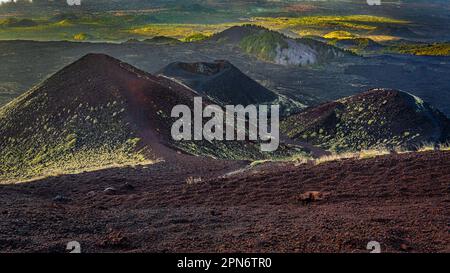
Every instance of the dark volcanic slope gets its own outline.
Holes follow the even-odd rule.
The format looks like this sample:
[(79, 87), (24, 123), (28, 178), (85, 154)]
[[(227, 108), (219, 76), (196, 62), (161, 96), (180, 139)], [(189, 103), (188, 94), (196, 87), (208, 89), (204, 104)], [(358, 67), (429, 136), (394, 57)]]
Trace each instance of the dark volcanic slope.
[(367, 92), (311, 108), (297, 115), (291, 116), (282, 122), (282, 131), (292, 138), (306, 141), (319, 146), (337, 151), (357, 150), (381, 147), (388, 147), (392, 148), (402, 146), (410, 149), (426, 143), (446, 142), (450, 136), (450, 121), (446, 116), (419, 98), (400, 91), (383, 89), (375, 89)]
[(227, 61), (216, 61), (213, 63), (207, 63), (203, 62), (195, 63), (189, 63), (177, 62), (170, 64), (160, 71), (160, 74), (170, 78), (174, 78), (182, 82), (200, 93), (209, 97), (213, 100), (223, 105), (236, 105), (240, 104), (244, 105), (265, 103), (273, 101), (279, 97), (275, 94), (253, 80), (244, 74), (237, 68)]
[(384, 26), (378, 27), (374, 30), (369, 33), (372, 35), (384, 35), (397, 37), (408, 38), (420, 38), (420, 35), (417, 34), (408, 27), (404, 26), (394, 26), (388, 25), (390, 26)]
[(138, 160), (142, 156), (134, 153), (137, 149), (144, 148), (145, 157), (151, 159), (167, 158), (176, 154), (172, 148), (176, 147), (194, 154), (213, 155), (219, 157), (230, 157), (245, 156), (258, 151), (251, 145), (246, 149), (242, 148), (243, 143), (212, 144), (208, 142), (182, 143), (173, 143), (170, 131), (173, 120), (170, 116), (172, 108), (176, 105), (183, 104), (192, 108), (195, 93), (183, 86), (167, 79), (154, 76), (106, 55), (100, 54), (89, 54), (74, 63), (66, 67), (6, 106), (0, 109), (0, 162), (0, 178), (26, 177), (40, 175), (49, 168), (58, 169), (62, 163), (73, 162), (74, 168), (97, 167), (107, 164), (121, 163)]
[(247, 25), (243, 26), (234, 26), (227, 29), (212, 36), (211, 39), (215, 41), (219, 41), (228, 43), (232, 43), (237, 44), (241, 42), (241, 40), (248, 36), (256, 34), (262, 32), (268, 31), (267, 29), (254, 25)]
[(381, 44), (376, 42), (371, 39), (367, 38), (353, 38), (349, 39), (343, 39), (335, 40), (334, 43), (337, 47), (351, 50), (368, 51), (374, 51), (382, 49), (384, 46)]
[(172, 105), (191, 102), (193, 95), (189, 90), (180, 86), (175, 90), (171, 89), (157, 78), (109, 56), (100, 54), (89, 54), (74, 63), (66, 67), (6, 106), (0, 109), (0, 142), (2, 167), (0, 173), (7, 176), (13, 174), (23, 176), (40, 174), (42, 170), (58, 162), (70, 161), (72, 159), (83, 161), (81, 154), (91, 153), (98, 156), (100, 162), (103, 152), (113, 155), (123, 151), (125, 155), (134, 152), (139, 141), (141, 145), (147, 145), (149, 149), (147, 156), (154, 159), (165, 156), (168, 149), (162, 145), (162, 134), (168, 135), (167, 121), (158, 112), (170, 113)]
[[(191, 161), (188, 166), (161, 163), (146, 167), (104, 170), (97, 172), (49, 178), (45, 180), (15, 185), (0, 185), (0, 252), (17, 251), (64, 252), (68, 241), (79, 240), (83, 252), (232, 252), (368, 252), (365, 247), (369, 241), (379, 241), (383, 252), (448, 252), (450, 244), (448, 233), (449, 206), (450, 152), (429, 152), (386, 156), (364, 160), (348, 160), (312, 165), (269, 164), (260, 166), (247, 172), (223, 178), (213, 178), (237, 167), (236, 163), (217, 161)], [(298, 198), (303, 193), (310, 190), (328, 192), (325, 200), (303, 206)], [(196, 183), (186, 184), (187, 177), (203, 177)], [(111, 186), (119, 190), (115, 194), (107, 194), (102, 191)], [(57, 195), (66, 196), (66, 203), (51, 200)]]

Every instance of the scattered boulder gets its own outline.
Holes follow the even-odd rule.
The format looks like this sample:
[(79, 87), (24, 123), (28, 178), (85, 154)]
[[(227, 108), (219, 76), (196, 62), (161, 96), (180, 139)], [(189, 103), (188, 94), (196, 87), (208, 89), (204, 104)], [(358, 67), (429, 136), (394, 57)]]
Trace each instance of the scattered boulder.
[(95, 196), (96, 194), (96, 192), (94, 191), (90, 191), (86, 194), (89, 196)]
[(400, 250), (405, 252), (409, 252), (412, 248), (407, 244), (406, 243), (402, 243), (400, 246)]
[(120, 189), (126, 191), (130, 191), (135, 189), (135, 187), (131, 184), (127, 182), (123, 184)]
[(223, 214), (221, 212), (214, 209), (213, 209), (211, 210), (210, 211), (210, 215), (213, 216), (219, 216)]
[(54, 197), (53, 200), (54, 202), (61, 203), (66, 203), (70, 201), (71, 201), (71, 199), (65, 196), (61, 195), (58, 195)]
[(107, 187), (109, 188), (105, 188), (103, 192), (106, 194), (110, 195), (114, 195), (117, 194), (117, 190), (113, 187)]
[(310, 203), (324, 200), (325, 196), (327, 195), (322, 192), (318, 191), (308, 191), (299, 195), (299, 201), (304, 205), (310, 204)]
[(101, 241), (100, 246), (106, 248), (125, 248), (129, 246), (130, 245), (130, 241), (122, 232), (116, 231), (111, 231), (104, 237), (105, 238)]

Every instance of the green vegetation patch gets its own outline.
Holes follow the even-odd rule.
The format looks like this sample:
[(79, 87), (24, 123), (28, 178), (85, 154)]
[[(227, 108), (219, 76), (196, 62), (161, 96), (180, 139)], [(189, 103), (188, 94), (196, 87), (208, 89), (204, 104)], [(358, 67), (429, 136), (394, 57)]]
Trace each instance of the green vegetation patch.
[[(439, 116), (433, 109), (427, 106), (420, 109), (410, 106), (409, 103), (415, 103), (414, 98), (404, 93), (392, 91), (378, 95), (373, 90), (371, 94), (362, 99), (353, 97), (343, 99), (318, 107), (310, 112), (292, 116), (281, 122), (280, 128), (288, 137), (311, 143), (318, 146), (336, 153), (349, 152), (374, 149), (391, 149), (402, 147), (411, 148), (430, 139), (435, 138), (434, 132), (426, 128), (430, 122), (429, 117), (437, 120)], [(380, 93), (389, 91), (376, 91)], [(385, 98), (392, 95), (390, 99)]]
[(183, 41), (188, 42), (193, 42), (205, 40), (211, 36), (200, 33), (196, 33), (191, 35), (190, 35), (184, 38)]
[(64, 107), (55, 106), (57, 111), (50, 110), (54, 102), (52, 97), (41, 89), (36, 92), (31, 91), (25, 94), (18, 99), (0, 109), (0, 163), (0, 182), (24, 180), (36, 177), (83, 171), (110, 166), (129, 164), (137, 164), (145, 162), (144, 150), (139, 150), (139, 140), (135, 134), (135, 130), (126, 120), (124, 114), (124, 102), (119, 100), (99, 105), (91, 105), (76, 98), (71, 99), (71, 103)]
[(324, 38), (331, 39), (335, 39), (339, 40), (344, 39), (352, 39), (357, 37), (356, 35), (351, 33), (347, 31), (334, 31), (329, 33), (325, 35), (324, 34)]
[(397, 53), (406, 54), (416, 55), (421, 56), (450, 56), (450, 41), (445, 43), (422, 44), (404, 44), (391, 48), (391, 50)]
[(277, 49), (284, 49), (288, 47), (288, 45), (283, 35), (277, 32), (271, 31), (264, 31), (264, 32), (247, 36), (241, 41), (240, 46), (242, 50), (249, 54), (253, 55), (260, 59), (268, 61), (273, 61), (276, 56)]
[(386, 17), (365, 15), (349, 15), (347, 16), (315, 16), (293, 17), (261, 17), (253, 18), (256, 24), (272, 29), (279, 29), (290, 28), (295, 29), (301, 27), (306, 27), (335, 28), (340, 28), (344, 30), (367, 30), (367, 31), (376, 29), (376, 25), (381, 24), (405, 24), (409, 22)]

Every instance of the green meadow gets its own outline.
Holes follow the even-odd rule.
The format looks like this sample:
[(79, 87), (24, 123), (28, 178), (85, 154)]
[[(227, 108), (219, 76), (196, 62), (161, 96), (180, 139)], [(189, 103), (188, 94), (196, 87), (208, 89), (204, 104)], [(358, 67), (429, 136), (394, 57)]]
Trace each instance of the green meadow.
[(4, 19), (0, 21), (0, 39), (22, 39), (45, 40), (81, 40), (104, 41), (119, 41), (134, 38), (150, 38), (156, 36), (164, 36), (176, 38), (181, 40), (193, 35), (201, 34), (208, 36), (233, 26), (247, 24), (254, 24), (274, 30), (290, 30), (301, 35), (309, 32), (323, 36), (331, 31), (342, 30), (361, 33), (376, 29), (377, 25), (384, 24), (406, 24), (407, 22), (390, 18), (364, 15), (338, 16), (275, 17), (255, 17), (227, 22), (216, 18), (216, 23), (199, 23), (194, 21), (190, 23), (174, 22), (173, 18), (166, 20), (162, 19), (156, 20), (152, 15), (108, 14), (95, 14), (93, 15), (69, 15), (56, 18), (39, 18), (27, 19), (27, 22), (21, 22), (21, 19), (15, 19), (19, 22), (11, 23), (11, 19)]
[[(0, 40), (11, 40), (15, 39), (30, 40), (54, 40), (105, 42), (121, 42), (129, 40), (143, 40), (155, 37), (168, 37), (177, 39), (184, 42), (191, 42), (205, 39), (230, 27), (248, 24), (253, 24), (296, 37), (309, 37), (329, 40), (329, 44), (338, 46), (343, 43), (354, 45), (347, 49), (363, 54), (369, 45), (378, 43), (384, 47), (383, 52), (404, 54), (446, 56), (450, 55), (450, 48), (449, 43), (435, 43), (425, 44), (412, 41), (404, 41), (389, 29), (408, 28), (414, 28), (411, 22), (391, 17), (355, 14), (351, 15), (316, 15), (294, 16), (289, 13), (279, 13), (281, 16), (260, 16), (272, 13), (266, 9), (253, 10), (247, 11), (248, 17), (241, 17), (236, 11), (220, 12), (204, 9), (197, 11), (155, 9), (151, 10), (127, 12), (122, 11), (112, 12), (61, 14), (31, 18), (21, 18), (11, 17), (0, 19)], [(251, 39), (244, 44), (248, 51), (252, 51)]]

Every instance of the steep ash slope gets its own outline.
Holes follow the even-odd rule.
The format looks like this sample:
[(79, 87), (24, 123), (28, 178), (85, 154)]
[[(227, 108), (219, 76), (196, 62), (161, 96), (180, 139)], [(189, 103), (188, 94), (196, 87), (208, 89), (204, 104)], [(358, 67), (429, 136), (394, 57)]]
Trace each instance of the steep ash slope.
[[(182, 150), (191, 154), (230, 158), (243, 158), (261, 155), (256, 145), (239, 142), (176, 142), (172, 139), (170, 129), (175, 119), (170, 117), (172, 108), (176, 105), (182, 104), (193, 108), (193, 99), (196, 94), (189, 89), (173, 81), (146, 73), (118, 60), (103, 54), (89, 54), (69, 65), (23, 95), (0, 109), (0, 142), (1, 156), (0, 178), (5, 179), (22, 177), (31, 177), (48, 173), (75, 171), (118, 164), (134, 164), (148, 160), (167, 159), (176, 155), (176, 150)], [(210, 103), (204, 99), (205, 104)]]
[(450, 121), (446, 116), (419, 98), (401, 91), (385, 89), (374, 89), (367, 92), (310, 108), (299, 114), (289, 117), (282, 122), (282, 130), (291, 138), (309, 142), (322, 147), (336, 151), (350, 151), (374, 148), (393, 148), (402, 146), (408, 148), (414, 148), (425, 143), (436, 143), (448, 141), (450, 136)]

